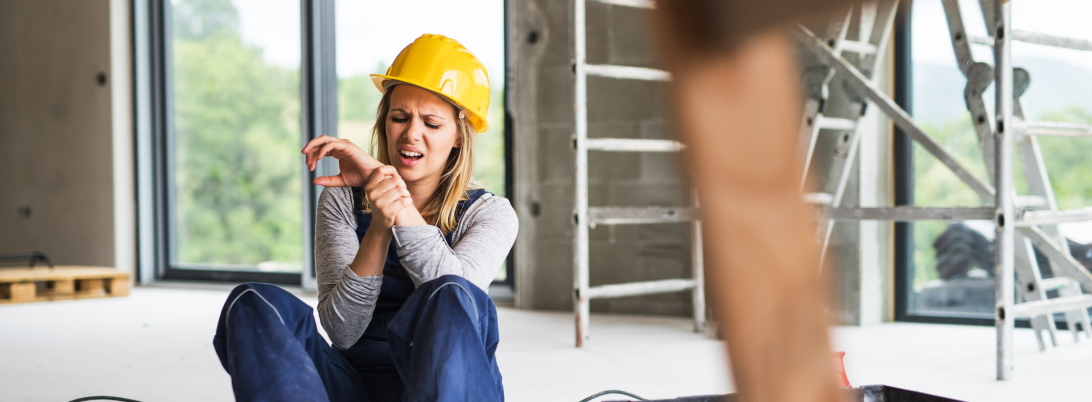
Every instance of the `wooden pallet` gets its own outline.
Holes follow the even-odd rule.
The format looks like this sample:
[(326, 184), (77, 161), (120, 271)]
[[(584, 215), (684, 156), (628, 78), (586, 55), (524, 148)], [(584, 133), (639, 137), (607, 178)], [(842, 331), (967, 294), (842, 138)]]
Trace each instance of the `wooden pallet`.
[(25, 302), (127, 296), (129, 292), (129, 274), (112, 268), (76, 266), (57, 266), (53, 268), (44, 267), (28, 268), (0, 268), (0, 304)]

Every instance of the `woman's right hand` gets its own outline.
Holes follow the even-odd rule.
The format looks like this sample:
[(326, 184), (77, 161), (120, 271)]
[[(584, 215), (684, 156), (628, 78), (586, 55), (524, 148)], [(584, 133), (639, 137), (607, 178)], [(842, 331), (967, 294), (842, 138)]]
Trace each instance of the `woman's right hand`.
[(359, 187), (364, 186), (370, 176), (375, 169), (384, 165), (348, 140), (323, 135), (309, 141), (301, 151), (306, 157), (306, 163), (312, 172), (317, 166), (318, 161), (327, 156), (331, 156), (338, 160), (339, 166), (339, 174), (334, 176), (324, 176), (314, 179), (313, 184), (329, 187)]
[(378, 221), (382, 222), (383, 227), (388, 229), (394, 226), (396, 218), (404, 208), (413, 208), (413, 201), (404, 181), (393, 166), (385, 165), (373, 170), (364, 186), (372, 213), (373, 223)]

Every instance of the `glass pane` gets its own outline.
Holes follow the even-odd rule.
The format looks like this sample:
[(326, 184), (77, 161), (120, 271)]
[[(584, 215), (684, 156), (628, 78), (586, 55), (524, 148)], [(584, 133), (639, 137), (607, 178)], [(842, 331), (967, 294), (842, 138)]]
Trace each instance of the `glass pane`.
[[(970, 222), (919, 222), (912, 225), (913, 258), (908, 305), (911, 314), (992, 318), (993, 304), (993, 224), (985, 221)], [(912, 6), (913, 115), (919, 124), (983, 181), (987, 180), (986, 170), (963, 94), (966, 80), (957, 67), (941, 3), (917, 1)], [(1061, 49), (1019, 42), (1013, 44), (1013, 65), (1026, 69), (1031, 75), (1031, 85), (1021, 98), (1026, 119), (1092, 124), (1092, 80), (1086, 79), (1092, 72), (1092, 52)], [(1059, 208), (1074, 208), (1092, 205), (1092, 181), (1086, 180), (1092, 172), (1092, 138), (1040, 137), (1039, 141), (1043, 158)], [(1024, 1), (1013, 1), (1013, 29), (1088, 39), (1092, 37), (1092, 27), (1081, 18), (1092, 13), (1092, 3), (1080, 0)], [(913, 153), (914, 203), (923, 206), (979, 206), (983, 204), (974, 193), (931, 155), (915, 143)], [(1065, 224), (1058, 228), (1070, 242), (1071, 253), (1087, 266), (1092, 267), (1092, 256), (1086, 244), (1092, 243), (1092, 224)], [(972, 0), (960, 0), (967, 36), (987, 37), (979, 2)], [(984, 45), (971, 45), (975, 61), (993, 64), (992, 48)], [(1019, 194), (1028, 195), (1028, 186), (1018, 157), (1013, 181)], [(994, 95), (992, 85), (983, 96), (992, 120)], [(1039, 252), (1036, 256), (1045, 277), (1052, 276), (1049, 263)]]
[[(422, 34), (429, 33), (445, 35), (461, 42), (484, 63), (489, 73), (492, 91), (489, 113), (490, 130), (479, 135), (475, 174), (477, 179), (492, 192), (502, 196), (506, 195), (504, 156), (504, 2), (500, 0), (476, 0), (455, 2), (439, 0), (414, 0), (394, 2), (363, 2), (355, 0), (338, 0), (336, 4), (337, 72), (339, 79), (339, 115), (338, 136), (348, 139), (369, 152), (378, 102), (381, 96), (368, 75), (376, 73), (382, 74), (402, 49)], [(406, 10), (415, 10), (413, 18), (391, 18), (406, 13)], [(505, 280), (506, 269), (502, 268), (497, 280)]]
[(298, 0), (171, 0), (170, 62), (173, 169), (169, 172), (172, 209), (172, 266), (179, 268), (300, 272), (303, 252), (302, 227), (299, 76), (300, 56), (300, 5)]

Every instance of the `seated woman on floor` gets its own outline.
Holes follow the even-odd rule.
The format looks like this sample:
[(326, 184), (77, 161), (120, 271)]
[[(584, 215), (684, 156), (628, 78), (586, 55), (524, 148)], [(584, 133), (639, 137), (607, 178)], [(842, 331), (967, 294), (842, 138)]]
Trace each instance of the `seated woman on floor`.
[(488, 129), (489, 79), (483, 64), (458, 41), (439, 35), (423, 35), (403, 50), (385, 74), (371, 76), (382, 95), (373, 132), (374, 158), (347, 140), (324, 136), (312, 140), (301, 150), (311, 171), (327, 155), (339, 161), (340, 174), (316, 178), (314, 184), (325, 186), (319, 198), (315, 232), (315, 264), (319, 289), (319, 315), (333, 347), (318, 334), (310, 307), (277, 286), (251, 283), (240, 285), (231, 293), (222, 311), (214, 344), (239, 400), (350, 401), (503, 401), (501, 377), (494, 355), (499, 339), (495, 306), (485, 292), (514, 242), (519, 222), (508, 201), (472, 184), (476, 135)]

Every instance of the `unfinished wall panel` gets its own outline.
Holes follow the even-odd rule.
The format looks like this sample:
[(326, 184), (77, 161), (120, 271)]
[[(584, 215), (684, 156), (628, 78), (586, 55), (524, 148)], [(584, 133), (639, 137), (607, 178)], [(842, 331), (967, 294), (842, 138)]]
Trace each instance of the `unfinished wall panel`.
[(0, 93), (0, 253), (43, 251), (57, 264), (112, 266), (114, 262), (114, 230), (110, 71), (110, 5), (108, 0), (7, 0), (0, 3)]

